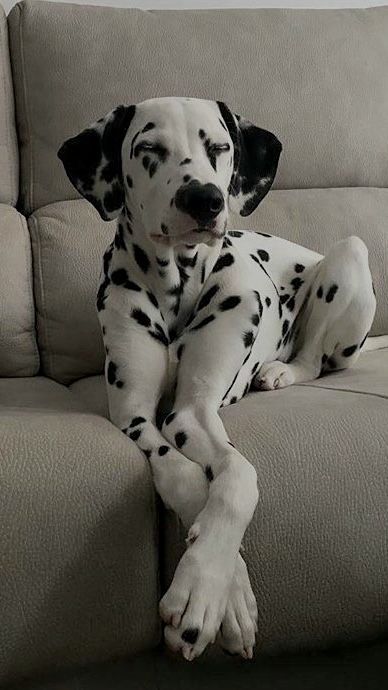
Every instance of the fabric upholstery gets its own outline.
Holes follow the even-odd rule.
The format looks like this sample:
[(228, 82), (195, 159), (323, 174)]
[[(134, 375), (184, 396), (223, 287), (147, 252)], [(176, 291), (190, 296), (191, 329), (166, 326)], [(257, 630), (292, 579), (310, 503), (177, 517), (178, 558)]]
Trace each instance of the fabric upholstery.
[(11, 70), (8, 41), (8, 32), (7, 21), (3, 7), (0, 4), (0, 203), (5, 203), (15, 205), (18, 197), (18, 190), (19, 160), (16, 131), (15, 127), (14, 100)]
[(32, 277), (31, 253), (30, 240), (26, 221), (23, 216), (10, 206), (0, 204), (0, 366), (0, 376), (30, 376), (38, 373), (39, 359), (35, 334), (35, 322)]
[[(259, 505), (244, 540), (246, 557), (259, 608), (259, 642), (262, 652), (294, 651), (378, 636), (388, 627), (388, 555), (385, 524), (388, 507), (388, 440), (387, 417), (388, 393), (388, 349), (362, 354), (353, 371), (331, 374), (310, 385), (295, 386), (282, 391), (252, 393), (240, 402), (220, 412), (231, 440), (257, 468), (259, 488)], [(90, 410), (108, 415), (103, 377), (92, 377), (72, 384), (71, 389)], [(169, 582), (183, 545), (183, 535), (175, 516), (168, 514), (165, 537), (165, 578)], [(379, 375), (380, 382), (376, 389), (374, 383)]]
[(29, 0), (13, 8), (9, 17), (12, 58), (14, 69), (22, 170), (22, 197), (25, 209), (29, 211), (58, 200), (75, 198), (76, 194), (55, 155), (63, 141), (120, 103), (135, 103), (149, 97), (164, 95), (185, 95), (224, 100), (234, 109), (279, 136), (285, 148), (276, 184), (280, 188), (351, 186), (388, 186), (388, 141), (386, 135), (388, 128), (388, 8), (337, 10), (281, 10), (145, 11), (134, 9), (116, 9), (56, 3), (55, 12), (49, 3)]
[(160, 633), (157, 611), (158, 591), (158, 554), (154, 494), (148, 464), (134, 444), (106, 420), (89, 412), (74, 394), (63, 386), (42, 377), (22, 379), (0, 379), (0, 532), (1, 547), (0, 570), (1, 591), (0, 604), (0, 684), (32, 674), (138, 652), (157, 643)]
[(114, 235), (115, 223), (104, 223), (90, 204), (82, 200), (67, 202), (60, 202), (41, 209), (28, 218), (34, 261), (34, 282), (37, 322), (37, 332), (43, 373), (64, 384), (82, 376), (102, 371), (104, 359), (103, 345), (96, 309), (96, 297), (103, 254)]

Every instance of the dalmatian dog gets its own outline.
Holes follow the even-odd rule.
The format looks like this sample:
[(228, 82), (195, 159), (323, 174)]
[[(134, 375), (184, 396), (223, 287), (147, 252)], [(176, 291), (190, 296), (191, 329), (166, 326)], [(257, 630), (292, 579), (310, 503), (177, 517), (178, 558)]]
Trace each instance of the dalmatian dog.
[(220, 407), (238, 402), (251, 388), (269, 391), (314, 379), (325, 373), (352, 366), (358, 358), (374, 318), (376, 304), (365, 243), (353, 236), (337, 243), (325, 257), (276, 236), (227, 228), (230, 209), (244, 216), (251, 215), (273, 184), (282, 148), (276, 136), (231, 112), (224, 102), (168, 97), (148, 100), (136, 105), (120, 106), (63, 144), (58, 154), (73, 185), (93, 205), (104, 220), (118, 219), (115, 237), (105, 253), (97, 297), (97, 307), (106, 353), (106, 376), (111, 421), (141, 449), (149, 461), (157, 490), (166, 506), (176, 511), (187, 530), (187, 548), (159, 605), (168, 645), (191, 661), (217, 638), (225, 650), (251, 659), (257, 630), (257, 608), (240, 546), (259, 499), (256, 470), (230, 441), (217, 412)]

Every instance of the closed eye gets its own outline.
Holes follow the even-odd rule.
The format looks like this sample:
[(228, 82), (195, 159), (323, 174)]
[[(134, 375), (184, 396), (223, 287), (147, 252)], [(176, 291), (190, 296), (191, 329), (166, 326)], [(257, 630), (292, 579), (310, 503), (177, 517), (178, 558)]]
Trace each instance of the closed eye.
[(140, 154), (138, 153), (145, 151), (157, 155), (162, 162), (166, 160), (169, 154), (168, 149), (161, 144), (157, 142), (141, 141), (136, 145), (134, 154), (136, 158)]

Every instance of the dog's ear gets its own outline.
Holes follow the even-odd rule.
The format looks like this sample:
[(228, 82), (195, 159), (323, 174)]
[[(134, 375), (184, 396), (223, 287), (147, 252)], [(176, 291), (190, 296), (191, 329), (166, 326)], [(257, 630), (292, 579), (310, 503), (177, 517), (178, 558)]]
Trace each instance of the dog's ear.
[(253, 212), (269, 190), (274, 180), (282, 148), (281, 144), (274, 134), (258, 127), (247, 120), (231, 112), (224, 102), (217, 102), (222, 117), (232, 139), (234, 147), (234, 168), (229, 188), (229, 203), (231, 210), (243, 216), (248, 216)]
[(121, 152), (123, 141), (135, 113), (136, 106), (126, 106), (120, 105), (76, 136), (65, 141), (59, 150), (58, 155), (64, 166), (69, 179), (78, 191), (90, 202), (95, 206), (103, 220), (111, 220), (117, 217), (124, 203), (124, 189), (122, 175), (122, 167)]

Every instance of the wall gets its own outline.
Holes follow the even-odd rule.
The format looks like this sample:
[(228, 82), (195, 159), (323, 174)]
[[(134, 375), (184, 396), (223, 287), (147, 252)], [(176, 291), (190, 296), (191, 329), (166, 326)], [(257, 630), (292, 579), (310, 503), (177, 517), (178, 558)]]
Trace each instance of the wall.
[[(181, 8), (242, 7), (323, 7), (360, 7), (382, 5), (387, 4), (388, 0), (376, 0), (372, 1), (364, 0), (84, 0), (77, 0), (80, 4), (89, 4), (119, 6), (124, 7), (156, 8), (160, 9), (173, 8)], [(16, 0), (0, 0), (8, 12)], [(78, 2), (75, 0), (69, 0), (73, 2)]]

